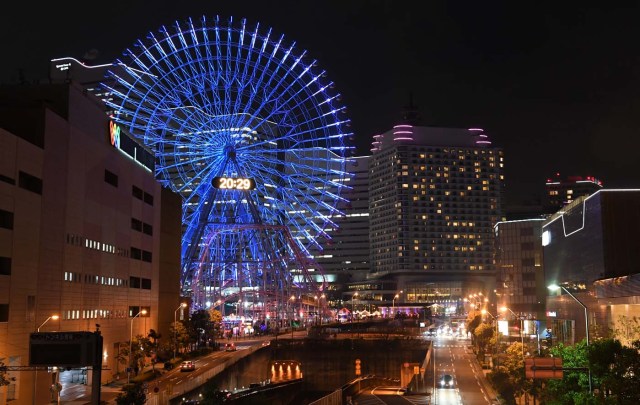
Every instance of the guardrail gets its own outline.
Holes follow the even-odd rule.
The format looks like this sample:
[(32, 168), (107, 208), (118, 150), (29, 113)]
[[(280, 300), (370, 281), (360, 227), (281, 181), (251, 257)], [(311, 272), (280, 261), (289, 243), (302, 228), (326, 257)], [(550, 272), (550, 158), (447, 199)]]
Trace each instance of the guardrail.
[(361, 391), (368, 388), (386, 384), (397, 384), (401, 383), (398, 379), (394, 379), (372, 375), (359, 377), (349, 382), (333, 392), (313, 402), (309, 403), (309, 405), (336, 405), (340, 400), (339, 404), (347, 403), (348, 397), (353, 397)]
[(234, 352), (232, 356), (224, 362), (189, 380), (173, 386), (169, 386), (166, 390), (151, 394), (147, 397), (147, 404), (152, 405), (167, 405), (172, 400), (183, 395), (185, 395), (194, 390), (199, 388), (212, 378), (223, 372), (226, 368), (236, 363), (240, 360), (263, 348), (262, 346), (252, 346), (247, 349)]

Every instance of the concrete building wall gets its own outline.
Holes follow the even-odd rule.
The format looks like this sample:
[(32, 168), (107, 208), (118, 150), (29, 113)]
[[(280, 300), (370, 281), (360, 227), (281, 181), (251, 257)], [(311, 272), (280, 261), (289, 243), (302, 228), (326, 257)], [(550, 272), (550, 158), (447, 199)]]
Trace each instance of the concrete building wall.
[[(47, 89), (55, 105), (43, 107), (39, 100), (47, 99), (47, 92), (31, 97), (13, 97), (8, 93), (2, 94), (3, 106), (10, 104), (13, 114), (1, 114), (0, 127), (41, 129), (43, 136), (0, 130), (0, 209), (13, 215), (12, 229), (0, 228), (0, 256), (10, 260), (10, 269), (0, 276), (0, 308), (7, 308), (7, 319), (0, 319), (0, 357), (6, 365), (26, 367), (29, 363), (29, 335), (53, 314), (61, 316), (58, 320), (51, 319), (42, 325), (41, 331), (101, 331), (104, 340), (103, 366), (109, 369), (101, 375), (104, 383), (124, 366), (117, 364), (115, 347), (130, 340), (130, 334), (146, 336), (152, 328), (168, 337), (175, 307), (179, 306), (180, 238), (180, 198), (162, 188), (155, 180), (152, 172), (110, 144), (109, 121), (97, 101), (72, 84)], [(36, 373), (32, 371), (11, 372), (16, 381), (4, 389), (4, 400), (16, 399), (23, 403), (31, 402)], [(52, 374), (38, 371), (38, 402), (48, 402)], [(41, 120), (41, 124), (27, 126), (18, 122), (32, 117)], [(149, 314), (131, 320), (142, 308), (148, 308)], [(34, 145), (33, 140), (41, 137), (44, 145)], [(135, 188), (142, 191), (142, 199), (135, 196)]]

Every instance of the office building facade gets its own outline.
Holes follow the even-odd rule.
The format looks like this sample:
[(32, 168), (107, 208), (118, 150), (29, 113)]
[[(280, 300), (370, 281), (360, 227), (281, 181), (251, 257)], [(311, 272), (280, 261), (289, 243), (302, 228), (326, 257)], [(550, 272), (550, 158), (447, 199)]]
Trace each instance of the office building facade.
[(542, 228), (542, 243), (544, 251), (545, 284), (561, 286), (555, 293), (549, 293), (547, 300), (547, 319), (554, 332), (554, 336), (561, 341), (576, 342), (586, 337), (588, 331), (591, 338), (603, 337), (620, 328), (621, 317), (631, 318), (640, 315), (640, 289), (638, 281), (640, 256), (640, 239), (637, 230), (640, 225), (640, 190), (624, 190), (604, 189), (585, 197), (581, 197), (569, 204), (545, 221)]
[(124, 133), (106, 116), (99, 101), (74, 83), (4, 88), (0, 93), (0, 306), (0, 357), (5, 365), (16, 368), (9, 372), (10, 385), (0, 388), (0, 402), (41, 403), (50, 401), (50, 387), (60, 371), (14, 371), (30, 365), (29, 342), (31, 332), (99, 331), (103, 338), (101, 380), (106, 383), (125, 368), (118, 360), (132, 336), (147, 336), (151, 329), (167, 337), (179, 299), (181, 204), (179, 196), (159, 186), (153, 175), (153, 156)]
[(348, 162), (346, 170), (351, 173), (351, 177), (344, 179), (347, 190), (343, 192), (343, 196), (347, 201), (340, 201), (336, 207), (344, 214), (334, 219), (338, 227), (327, 231), (331, 238), (324, 243), (322, 252), (314, 252), (314, 258), (321, 268), (327, 284), (326, 297), (331, 307), (340, 307), (342, 298), (341, 292), (346, 288), (346, 284), (359, 280), (365, 279), (370, 269), (369, 262), (370, 258), (369, 243), (369, 164), (369, 156), (358, 156)]
[(543, 219), (531, 219), (529, 220), (522, 220), (498, 222), (495, 226), (497, 279), (496, 284), (497, 306), (509, 308), (528, 319), (540, 319), (544, 318), (545, 301), (547, 294), (544, 277), (543, 254), (541, 239)]

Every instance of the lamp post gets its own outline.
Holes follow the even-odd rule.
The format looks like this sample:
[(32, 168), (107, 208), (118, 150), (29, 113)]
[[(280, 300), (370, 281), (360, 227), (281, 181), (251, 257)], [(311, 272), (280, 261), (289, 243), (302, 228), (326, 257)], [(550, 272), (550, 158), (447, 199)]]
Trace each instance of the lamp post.
[(358, 295), (358, 292), (355, 292), (352, 296), (352, 322), (354, 322), (355, 318), (355, 301)]
[[(38, 372), (36, 369), (34, 379), (34, 386), (33, 393), (32, 404), (36, 404), (37, 383)], [(36, 332), (40, 332), (40, 328), (42, 328), (48, 321), (52, 319), (54, 320), (58, 320), (60, 315), (54, 314), (45, 319), (45, 321), (36, 328)]]
[[(146, 315), (147, 311), (143, 309), (131, 319), (130, 326), (130, 332), (129, 353), (129, 367), (131, 367), (132, 361), (131, 363), (132, 355), (132, 349), (133, 329), (133, 322), (135, 318), (141, 315)], [(127, 376), (127, 383), (131, 382), (130, 381), (130, 371), (128, 371)]]
[(174, 362), (176, 358), (177, 342), (177, 312), (182, 308), (184, 308), (188, 305), (185, 303), (181, 303), (179, 307), (174, 311), (174, 343), (173, 358)]
[(57, 320), (59, 319), (59, 315), (55, 314), (50, 316), (37, 328), (37, 332), (40, 332), (40, 328), (46, 324), (49, 320), (54, 319), (52, 320)]
[(395, 300), (399, 298), (399, 294), (395, 294), (395, 295), (392, 300), (392, 317), (396, 318), (395, 317)]
[[(496, 317), (492, 315), (489, 311), (483, 308), (481, 311), (481, 314), (486, 314), (490, 315), (493, 320), (493, 322), (495, 326), (495, 339), (494, 350), (494, 354), (497, 355), (498, 349), (498, 341), (499, 337), (498, 332), (498, 323)], [(495, 361), (493, 358), (492, 362), (493, 360), (495, 365)]]
[(291, 304), (292, 313), (292, 317), (290, 322), (291, 332), (291, 339), (295, 338), (294, 337), (294, 329), (295, 309), (295, 300), (296, 298), (293, 294), (290, 298)]
[(549, 286), (548, 285), (548, 289), (552, 291), (556, 291), (560, 289), (564, 291), (579, 304), (583, 307), (584, 311), (585, 321), (585, 327), (586, 341), (587, 347), (590, 342), (589, 337), (588, 312), (587, 306), (578, 299), (569, 291), (563, 286), (553, 284)]
[(484, 309), (482, 309), (481, 312), (482, 315), (486, 314), (490, 315), (494, 322), (495, 326), (496, 336), (496, 340), (497, 338), (498, 330), (498, 326), (496, 317), (491, 314), (488, 310)]
[[(548, 285), (548, 289), (552, 291), (556, 291), (560, 289), (564, 291), (573, 299), (579, 304), (583, 307), (584, 311), (585, 323), (585, 330), (586, 342), (587, 348), (590, 342), (589, 337), (588, 309), (586, 305), (577, 298), (569, 291), (563, 286), (555, 284)], [(590, 367), (587, 367), (589, 375), (589, 392), (592, 393), (592, 381)]]

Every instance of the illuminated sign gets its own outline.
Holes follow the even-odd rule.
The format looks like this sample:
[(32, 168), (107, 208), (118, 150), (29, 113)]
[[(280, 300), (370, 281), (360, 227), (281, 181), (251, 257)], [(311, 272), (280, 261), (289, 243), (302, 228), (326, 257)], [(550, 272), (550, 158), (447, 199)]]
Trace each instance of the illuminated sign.
[(546, 313), (547, 317), (557, 317), (557, 315), (556, 311), (547, 311)]
[(101, 364), (101, 355), (103, 347), (103, 339), (99, 332), (73, 331), (75, 332), (38, 332), (30, 334), (29, 347), (29, 366), (70, 367), (75, 368), (99, 365)]
[(154, 173), (155, 167), (155, 158), (152, 152), (146, 149), (140, 144), (124, 129), (115, 122), (110, 120), (109, 123), (109, 139), (111, 145), (148, 170)]
[(111, 121), (110, 120), (109, 127), (110, 137), (110, 141), (111, 145), (119, 149), (120, 147), (120, 132), (121, 132), (120, 128), (115, 122)]
[(551, 242), (551, 235), (549, 231), (547, 230), (545, 230), (542, 234), (542, 246), (548, 246)]

